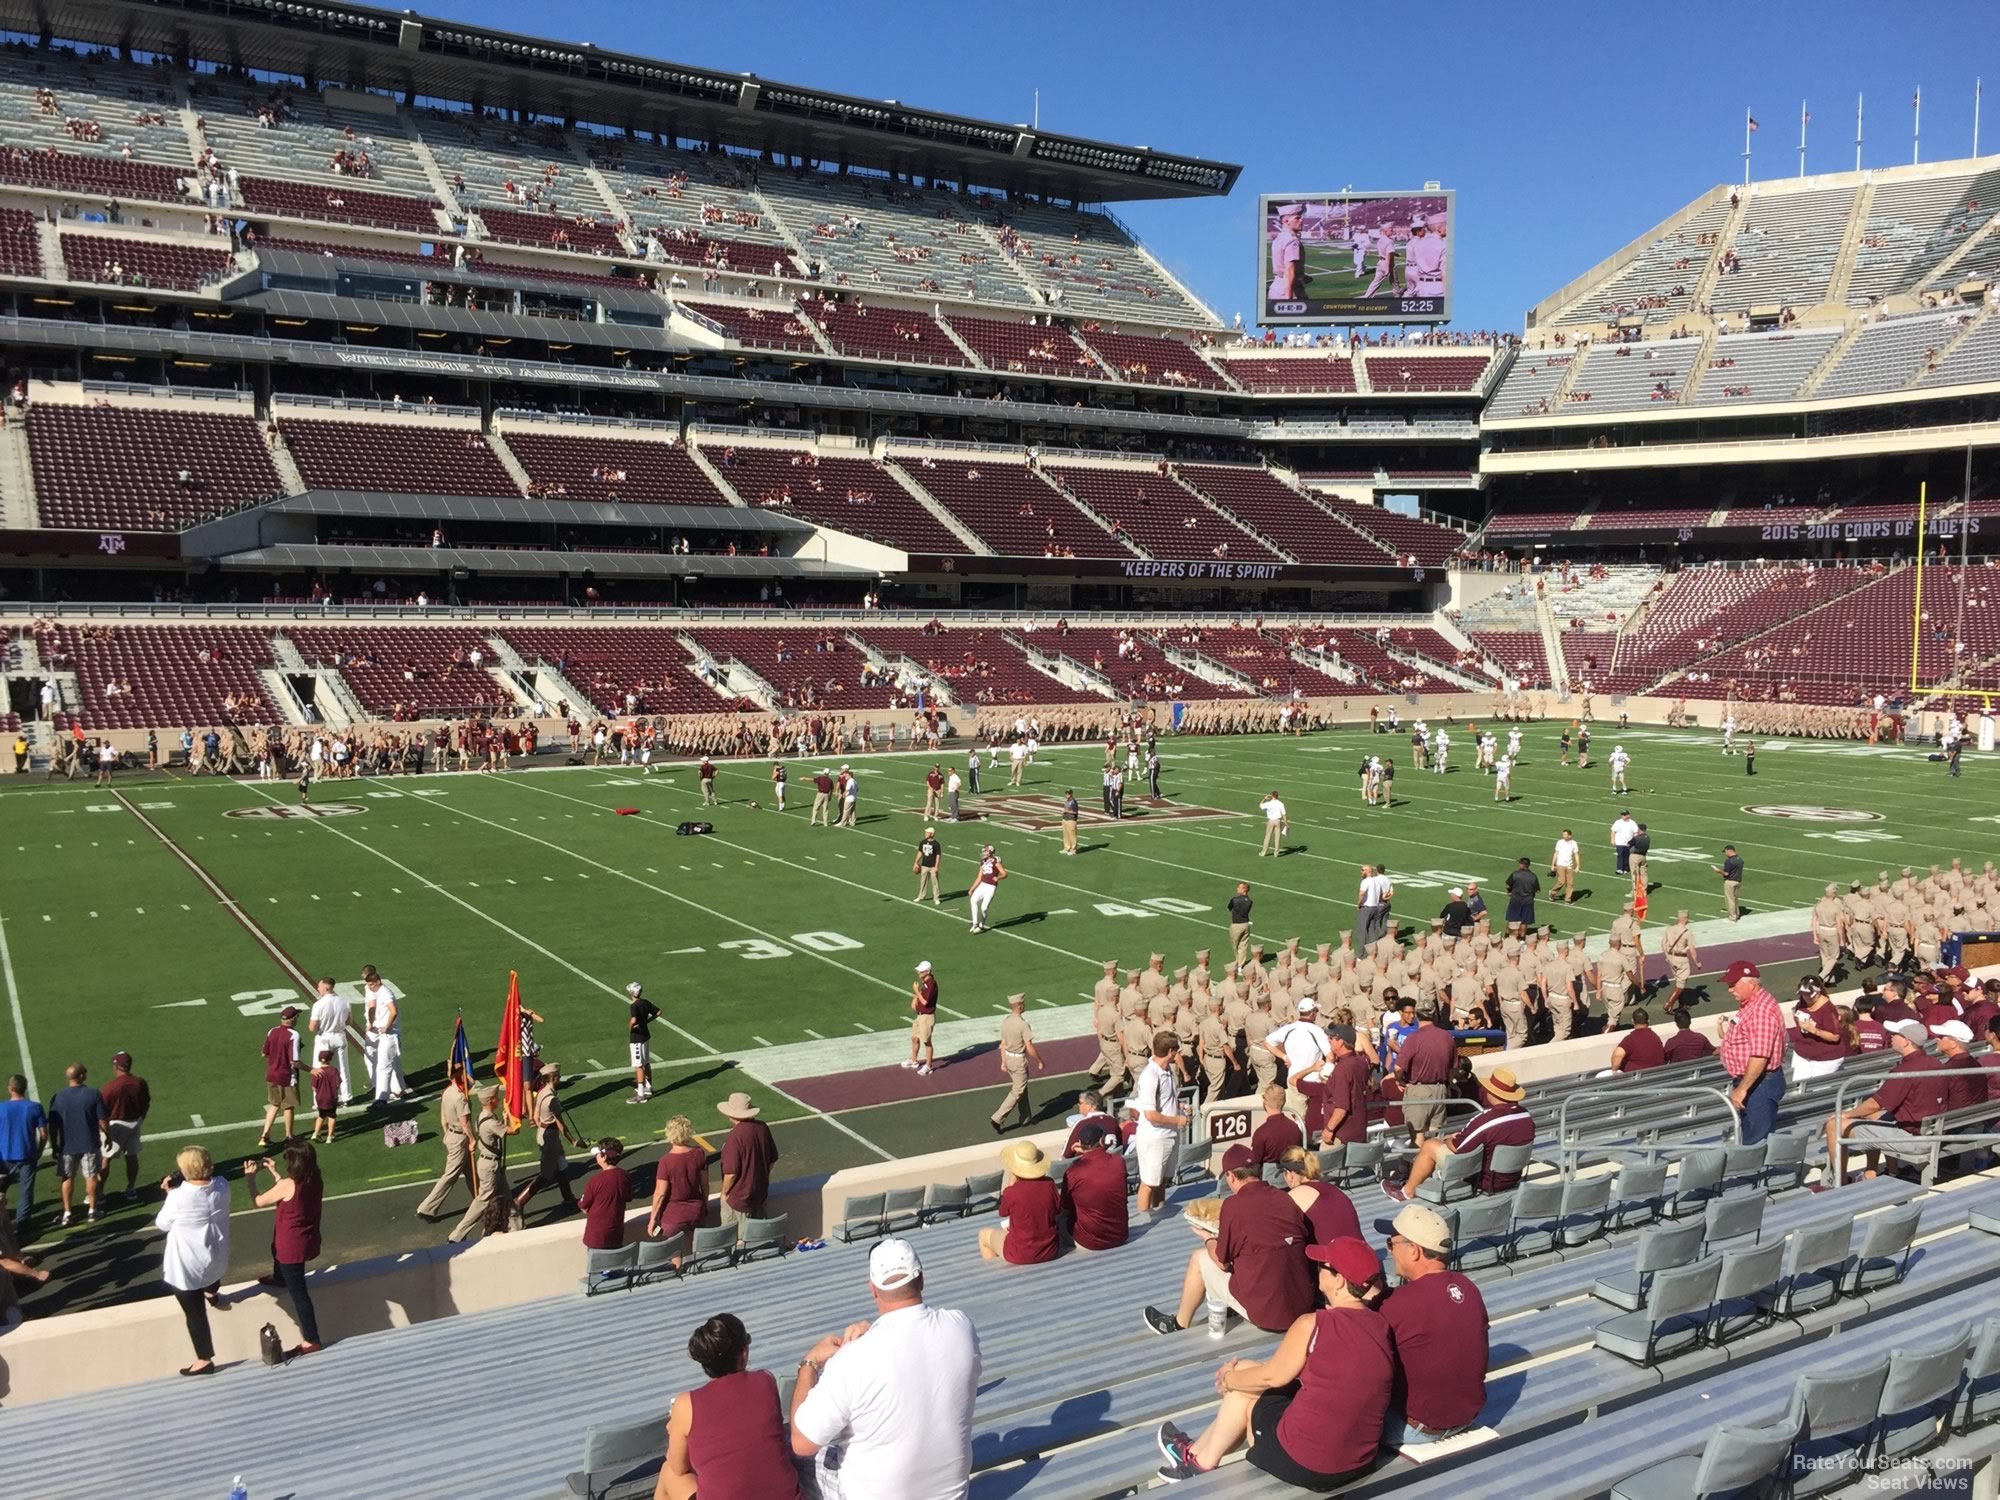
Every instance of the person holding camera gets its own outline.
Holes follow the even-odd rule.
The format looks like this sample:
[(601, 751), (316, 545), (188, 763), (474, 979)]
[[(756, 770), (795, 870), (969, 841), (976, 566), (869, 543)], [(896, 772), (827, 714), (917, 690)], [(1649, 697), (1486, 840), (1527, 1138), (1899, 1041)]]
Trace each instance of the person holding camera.
[(194, 1363), (179, 1372), (186, 1377), (214, 1374), (216, 1367), (207, 1309), (223, 1307), (218, 1284), (229, 1263), (229, 1188), (226, 1180), (204, 1147), (188, 1145), (177, 1154), (175, 1171), (160, 1183), (166, 1198), (154, 1222), (165, 1234), (162, 1277), (181, 1309), (195, 1355)]
[(293, 1140), (283, 1148), (284, 1175), (280, 1177), (276, 1161), (266, 1156), (252, 1171), (252, 1186), (257, 1172), (271, 1173), (274, 1185), (255, 1196), (256, 1208), (274, 1208), (271, 1274), (258, 1277), (258, 1285), (285, 1293), (300, 1329), (302, 1343), (284, 1352), (287, 1360), (322, 1348), (315, 1312), (306, 1282), (306, 1264), (317, 1257), (321, 1247), (321, 1216), (323, 1181), (312, 1144)]

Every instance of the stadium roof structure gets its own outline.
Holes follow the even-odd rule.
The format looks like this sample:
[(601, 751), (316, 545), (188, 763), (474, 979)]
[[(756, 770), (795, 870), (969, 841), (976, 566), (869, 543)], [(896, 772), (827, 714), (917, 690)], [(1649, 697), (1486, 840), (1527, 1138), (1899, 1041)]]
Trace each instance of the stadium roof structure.
[(0, 25), (20, 33), (220, 63), (331, 84), (563, 119), (614, 130), (646, 131), (750, 152), (774, 151), (851, 167), (1082, 203), (1227, 195), (1242, 170), (1236, 165), (960, 116), (887, 100), (872, 100), (617, 52), (591, 43), (565, 43), (371, 7), (269, 0), (89, 0), (63, 4), (59, 18), (42, 0), (0, 0)]

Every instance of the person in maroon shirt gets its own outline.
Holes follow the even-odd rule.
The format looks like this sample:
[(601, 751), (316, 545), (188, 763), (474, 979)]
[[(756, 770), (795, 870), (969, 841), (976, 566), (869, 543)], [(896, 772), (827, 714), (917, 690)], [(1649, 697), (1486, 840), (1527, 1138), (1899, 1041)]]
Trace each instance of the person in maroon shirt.
[[(1987, 1095), (1986, 1082), (1981, 1076), (1978, 1062), (1968, 1051), (1974, 1034), (1963, 1020), (1950, 1020), (1932, 1028), (1942, 1059), (1941, 1070), (1948, 1076), (1943, 1080), (1945, 1109), (1952, 1111), (1969, 1108), (1984, 1102)], [(1962, 1128), (1976, 1128), (1969, 1121)]]
[(1170, 1421), (1159, 1428), (1158, 1443), (1168, 1462), (1158, 1474), (1173, 1483), (1214, 1469), (1246, 1437), (1249, 1464), (1289, 1485), (1322, 1493), (1371, 1468), (1383, 1437), (1394, 1381), (1393, 1334), (1378, 1310), (1386, 1291), (1375, 1252), (1357, 1238), (1307, 1250), (1326, 1308), (1295, 1318), (1271, 1359), (1260, 1362), (1232, 1359), (1222, 1366), (1215, 1380), (1223, 1399), (1214, 1419), (1198, 1438), (1191, 1438)]
[(1000, 1195), (998, 1207), (999, 1225), (980, 1229), (977, 1242), (983, 1259), (1003, 1259), (1011, 1264), (1035, 1264), (1057, 1259), (1061, 1249), (1059, 1233), (1060, 1197), (1056, 1185), (1048, 1181), (1048, 1158), (1031, 1140), (1010, 1144), (1002, 1153), (1002, 1163), (1010, 1179)]
[(1306, 1125), (1309, 1136), (1325, 1147), (1339, 1143), (1361, 1143), (1367, 1140), (1370, 1069), (1367, 1059), (1357, 1051), (1357, 1033), (1354, 1026), (1338, 1023), (1328, 1026), (1329, 1049), (1335, 1063), (1331, 1073), (1322, 1080), (1302, 1081), (1299, 1086), (1308, 1104)]
[(270, 1029), (260, 1047), (265, 1063), (267, 1105), (258, 1142), (259, 1149), (268, 1146), (271, 1127), (277, 1116), (282, 1112), (285, 1139), (294, 1134), (294, 1116), (298, 1103), (297, 1079), (299, 1067), (298, 1033), (293, 1027), (299, 1012), (296, 1006), (287, 1006), (281, 1011), (279, 1024)]
[(1865, 995), (1857, 997), (1852, 1007), (1854, 1015), (1853, 1026), (1854, 1041), (1857, 1051), (1863, 1054), (1888, 1050), (1888, 1030), (1877, 1012), (1878, 1002)]
[(1396, 1201), (1407, 1201), (1420, 1183), (1430, 1176), (1448, 1153), (1482, 1151), (1482, 1166), (1477, 1189), (1483, 1193), (1509, 1191), (1518, 1183), (1519, 1174), (1493, 1171), (1493, 1151), (1501, 1145), (1532, 1145), (1535, 1138), (1534, 1119), (1520, 1105), (1526, 1093), (1509, 1067), (1495, 1068), (1480, 1085), (1484, 1107), (1454, 1137), (1428, 1140), (1419, 1151), (1403, 1184), (1384, 1182), (1384, 1191)]
[(1312, 1234), (1303, 1214), (1285, 1193), (1263, 1182), (1260, 1168), (1241, 1164), (1224, 1172), (1222, 1183), (1229, 1197), (1222, 1205), (1216, 1237), (1198, 1246), (1189, 1260), (1176, 1313), (1171, 1315), (1152, 1305), (1143, 1310), (1144, 1321), (1155, 1333), (1170, 1334), (1189, 1328), (1196, 1311), (1206, 1300), (1211, 1334), (1224, 1332), (1232, 1310), (1262, 1330), (1281, 1333), (1313, 1306), (1314, 1286), (1305, 1254)]
[(1094, 1090), (1086, 1090), (1078, 1095), (1077, 1106), (1078, 1112), (1061, 1154), (1067, 1158), (1075, 1158), (1084, 1148), (1082, 1142), (1085, 1131), (1093, 1124), (1099, 1126), (1113, 1151), (1122, 1150), (1123, 1136), (1116, 1117), (1105, 1111), (1102, 1095)]
[(1305, 1138), (1302, 1125), (1285, 1114), (1286, 1092), (1284, 1088), (1274, 1085), (1264, 1090), (1263, 1099), (1266, 1116), (1252, 1133), (1250, 1140), (1252, 1163), (1261, 1168), (1267, 1164), (1275, 1166), (1289, 1149), (1300, 1146)]
[(255, 1208), (273, 1208), (272, 1271), (257, 1278), (258, 1285), (285, 1293), (301, 1333), (301, 1343), (285, 1351), (286, 1359), (316, 1352), (323, 1346), (306, 1277), (306, 1266), (320, 1254), (323, 1182), (314, 1147), (308, 1142), (292, 1141), (283, 1148), (284, 1174), (280, 1176), (275, 1160), (264, 1157), (248, 1174), (253, 1189), (258, 1171), (270, 1173), (274, 1185), (253, 1197)]
[(1671, 1012), (1677, 1030), (1663, 1042), (1663, 1061), (1670, 1064), (1690, 1061), (1711, 1055), (1714, 1051), (1714, 1045), (1705, 1034), (1694, 1029), (1692, 1015), (1685, 1007)]
[(688, 1352), (709, 1378), (706, 1384), (674, 1398), (667, 1425), (667, 1447), (658, 1492), (665, 1500), (695, 1500), (698, 1488), (700, 1500), (804, 1500), (775, 1380), (770, 1372), (748, 1370), (750, 1335), (735, 1314), (723, 1313), (708, 1319), (689, 1340)]
[(1403, 1085), (1402, 1114), (1419, 1148), (1440, 1135), (1445, 1119), (1443, 1101), (1447, 1099), (1456, 1061), (1456, 1043), (1452, 1032), (1438, 1023), (1436, 1010), (1418, 1012), (1419, 1026), (1397, 1049), (1394, 1075)]
[(598, 1170), (587, 1182), (578, 1200), (585, 1216), (582, 1240), (586, 1250), (604, 1250), (621, 1248), (625, 1241), (625, 1213), (632, 1194), (631, 1177), (619, 1164), (624, 1153), (623, 1142), (606, 1136), (597, 1142), (593, 1154)]
[[(1891, 988), (1875, 997), (1875, 1015), (1885, 1026), (1892, 1022), (1901, 1020), (1920, 1021), (1920, 1014), (1909, 1002), (1910, 988), (1909, 981), (1901, 976), (1893, 976), (1888, 982)], [(1865, 986), (1862, 999), (1870, 998)]]
[(1115, 1148), (1116, 1137), (1098, 1120), (1082, 1122), (1072, 1137), (1078, 1147), (1060, 1183), (1060, 1209), (1070, 1228), (1071, 1239), (1079, 1250), (1093, 1252), (1114, 1249), (1126, 1243), (1129, 1232), (1129, 1210), (1125, 1163)]
[(721, 1220), (724, 1225), (763, 1216), (772, 1167), (780, 1157), (770, 1129), (759, 1119), (760, 1109), (752, 1104), (747, 1094), (737, 1091), (718, 1106), (718, 1111), (733, 1122), (720, 1154), (723, 1174)]
[(1325, 1245), (1342, 1238), (1362, 1238), (1358, 1217), (1350, 1199), (1338, 1186), (1322, 1180), (1317, 1153), (1293, 1146), (1280, 1161), (1284, 1189), (1306, 1218), (1314, 1244)]
[(1421, 1204), (1407, 1204), (1389, 1221), (1377, 1221), (1376, 1229), (1387, 1234), (1391, 1262), (1400, 1281), (1382, 1308), (1396, 1341), (1397, 1363), (1388, 1440), (1390, 1446), (1418, 1446), (1448, 1437), (1477, 1423), (1485, 1404), (1485, 1381), (1489, 1360), (1489, 1317), (1478, 1287), (1470, 1278), (1448, 1268), (1454, 1239), (1448, 1222), (1434, 1208)]
[[(1919, 1022), (1900, 1020), (1889, 1024), (1891, 1047), (1901, 1055), (1899, 1062), (1872, 1095), (1847, 1112), (1829, 1117), (1825, 1129), (1830, 1169), (1844, 1139), (1851, 1155), (1857, 1149), (1865, 1155), (1864, 1178), (1877, 1177), (1882, 1154), (1901, 1157), (1895, 1147), (1907, 1137), (1919, 1133), (1923, 1120), (1944, 1111), (1946, 1091), (1940, 1063), (1921, 1050), (1927, 1035)], [(1830, 1176), (1834, 1186), (1845, 1178), (1845, 1163), (1840, 1174)]]
[(150, 1088), (146, 1081), (132, 1071), (133, 1061), (131, 1053), (121, 1050), (112, 1056), (113, 1075), (100, 1090), (106, 1146), (105, 1160), (108, 1178), (108, 1162), (114, 1154), (124, 1158), (126, 1179), (125, 1200), (136, 1200), (142, 1123), (151, 1106)]
[(1802, 1081), (1827, 1075), (1838, 1070), (1847, 1055), (1846, 1039), (1838, 1010), (1824, 984), (1815, 978), (1807, 981), (1792, 1008), (1790, 1037), (1793, 1081)]
[(1963, 1009), (1962, 1019), (1975, 1037), (1983, 1037), (1987, 1032), (1989, 1022), (2000, 1015), (2000, 981), (1988, 980), (1979, 991), (1968, 997)]
[(1651, 1027), (1648, 1012), (1642, 1007), (1632, 1013), (1632, 1028), (1613, 1049), (1610, 1059), (1610, 1070), (1620, 1073), (1638, 1072), (1663, 1065), (1665, 1061), (1664, 1046), (1658, 1035)]

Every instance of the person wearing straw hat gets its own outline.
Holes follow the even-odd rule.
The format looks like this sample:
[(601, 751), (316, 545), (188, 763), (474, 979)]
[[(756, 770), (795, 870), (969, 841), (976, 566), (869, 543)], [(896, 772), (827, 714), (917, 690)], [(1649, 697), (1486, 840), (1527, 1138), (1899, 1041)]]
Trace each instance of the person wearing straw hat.
[(1011, 1264), (1035, 1264), (1056, 1259), (1061, 1249), (1058, 1227), (1060, 1207), (1057, 1186), (1048, 1180), (1049, 1163), (1042, 1150), (1031, 1141), (1024, 1140), (1008, 1145), (1000, 1154), (1008, 1180), (999, 1197), (999, 1225), (981, 1229), (977, 1238), (982, 1259), (1003, 1259)]
[(718, 1112), (733, 1123), (722, 1147), (721, 1222), (726, 1227), (744, 1220), (763, 1217), (770, 1181), (771, 1168), (779, 1159), (779, 1152), (770, 1128), (760, 1120), (760, 1110), (743, 1091), (733, 1093), (717, 1106)]
[(1418, 1186), (1436, 1170), (1446, 1155), (1477, 1150), (1483, 1155), (1477, 1190), (1482, 1193), (1509, 1191), (1518, 1183), (1519, 1173), (1494, 1172), (1492, 1164), (1494, 1150), (1503, 1145), (1532, 1145), (1535, 1138), (1535, 1122), (1521, 1104), (1526, 1092), (1511, 1068), (1497, 1067), (1479, 1083), (1481, 1109), (1457, 1134), (1450, 1137), (1435, 1136), (1425, 1140), (1419, 1148), (1404, 1183), (1385, 1182), (1384, 1191), (1397, 1202), (1409, 1201)]
[(1032, 1027), (1024, 1015), (1026, 999), (1025, 993), (1017, 992), (1008, 996), (1009, 1013), (999, 1025), (999, 1060), (1002, 1073), (1009, 1081), (1009, 1091), (991, 1118), (992, 1127), (997, 1134), (1005, 1131), (1007, 1117), (1018, 1109), (1018, 1123), (1025, 1126), (1031, 1122), (1032, 1105), (1028, 1097), (1028, 1070), (1030, 1062), (1039, 1070), (1045, 1067), (1033, 1041)]

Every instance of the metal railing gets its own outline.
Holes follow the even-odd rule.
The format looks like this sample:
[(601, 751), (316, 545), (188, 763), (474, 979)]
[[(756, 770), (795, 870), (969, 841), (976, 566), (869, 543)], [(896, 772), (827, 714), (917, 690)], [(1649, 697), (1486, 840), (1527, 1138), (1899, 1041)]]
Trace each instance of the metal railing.
[[(2000, 1152), (2000, 1131), (1977, 1132), (1927, 1131), (1928, 1120), (1920, 1124), (1919, 1131), (1906, 1137), (1907, 1142), (1892, 1142), (1877, 1148), (1879, 1154), (1894, 1156), (1899, 1161), (1927, 1158), (1919, 1177), (1925, 1186), (1933, 1185), (1945, 1154), (1957, 1155), (1968, 1145), (1985, 1145)], [(1827, 1179), (1833, 1185), (1844, 1185), (1849, 1148), (1844, 1130), (1835, 1135), (1828, 1160)], [(1990, 1101), (1945, 1111), (1942, 1118), (1957, 1114), (1991, 1117), (1993, 1107)], [(1842, 1080), (1835, 1092), (1833, 1116), (1836, 1120), (1846, 1115), (1849, 1081)], [(1864, 1099), (1873, 1095), (1888, 1075), (1857, 1081), (1866, 1091)], [(1944, 1149), (1948, 1144), (1954, 1148), (1949, 1152)], [(1858, 1154), (1874, 1154), (1862, 1149)], [(1984, 1079), (1983, 1071), (1976, 1076)]]
[[(1586, 1145), (1571, 1139), (1568, 1121), (1570, 1105), (1581, 1100), (1615, 1099), (1624, 1102), (1680, 1098), (1690, 1100), (1719, 1099), (1727, 1113), (1735, 1144), (1742, 1145), (1742, 1124), (1741, 1111), (1725, 1089), (1708, 1085), (1684, 1085), (1637, 1088), (1606, 1088), (1582, 1090), (1564, 1095), (1558, 1112), (1557, 1142), (1564, 1159), (1564, 1171), (1568, 1170), (1573, 1157), (1582, 1155), (1586, 1149), (1601, 1152), (1608, 1148), (1601, 1144)], [(1624, 1119), (1627, 1112), (1621, 1110), (1613, 1119)], [(1685, 1118), (1693, 1118), (1695, 1113), (1691, 1110)]]

